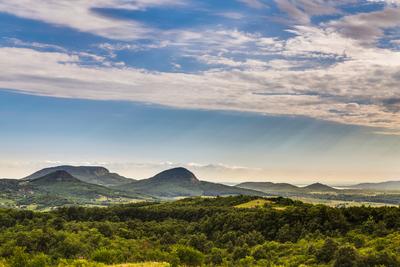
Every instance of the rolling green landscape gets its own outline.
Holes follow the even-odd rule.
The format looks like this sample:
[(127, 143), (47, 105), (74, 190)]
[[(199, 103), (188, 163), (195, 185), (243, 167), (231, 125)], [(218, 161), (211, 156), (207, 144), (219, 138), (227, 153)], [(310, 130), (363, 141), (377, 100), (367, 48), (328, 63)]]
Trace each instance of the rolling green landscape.
[(359, 206), (364, 205), (376, 207), (383, 206), (400, 206), (400, 182), (391, 182), (371, 184), (360, 184), (352, 186), (338, 188), (319, 183), (315, 183), (302, 187), (286, 183), (258, 182), (245, 182), (232, 186), (200, 180), (195, 174), (184, 168), (175, 168), (164, 171), (148, 179), (137, 180), (129, 178), (110, 172), (104, 167), (86, 166), (59, 166), (40, 170), (22, 179), (0, 179), (0, 207), (7, 208), (17, 208), (35, 210), (47, 210), (59, 207), (75, 205), (92, 206), (107, 206), (117, 204), (123, 204), (146, 201), (169, 201), (187, 197), (194, 197), (198, 196), (209, 197), (237, 195), (245, 195), (267, 197), (282, 196), (313, 204), (322, 204), (334, 207), (349, 206)]
[(0, 179), (0, 207), (7, 208), (16, 208), (36, 210), (46, 210), (59, 207), (75, 205), (92, 206), (108, 206), (114, 204), (162, 200), (173, 200), (177, 198), (195, 196), (207, 196), (211, 197), (229, 195), (248, 195), (265, 196), (266, 194), (260, 191), (214, 183), (199, 180), (192, 172), (183, 168), (176, 168), (164, 171), (148, 179), (140, 180), (129, 179), (113, 173), (102, 167), (84, 167), (60, 166), (41, 170), (27, 177), (20, 179)]
[(161, 202), (156, 201), (112, 206), (104, 208), (66, 207), (46, 212), (36, 212), (24, 210), (8, 209), (0, 209), (0, 266), (20, 267), (25, 266), (112, 266), (129, 267), (194, 266), (331, 266), (339, 267), (352, 266), (400, 266), (400, 209), (396, 207), (382, 207), (378, 208), (362, 207), (334, 208), (323, 205), (311, 205), (281, 197), (265, 198), (254, 196), (230, 196), (210, 198), (194, 197), (175, 201)]
[(9, 179), (0, 179), (0, 267), (72, 266), (81, 267), (99, 266), (130, 267), (204, 266), (332, 266), (336, 267), (357, 266), (400, 266), (400, 219), (399, 196), (396, 190), (374, 189), (370, 183), (367, 188), (352, 188), (338, 189), (319, 183), (301, 187), (289, 184), (259, 183), (250, 182), (231, 186), (199, 180), (192, 172), (184, 168), (175, 168), (164, 171), (148, 179), (134, 180), (112, 173), (101, 167), (83, 167), (62, 166), (42, 170), (21, 180)]
[(400, 267), (400, 0), (19, 0), (0, 0), (0, 267)]

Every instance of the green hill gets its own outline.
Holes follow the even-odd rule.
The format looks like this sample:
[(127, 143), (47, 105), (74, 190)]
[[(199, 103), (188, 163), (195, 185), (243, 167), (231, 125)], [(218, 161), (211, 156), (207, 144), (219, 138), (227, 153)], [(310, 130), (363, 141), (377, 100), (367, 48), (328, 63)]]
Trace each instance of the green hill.
[(313, 192), (334, 192), (339, 190), (332, 187), (328, 186), (324, 184), (319, 183), (315, 183), (301, 188), (303, 190)]
[(362, 183), (350, 186), (348, 186), (348, 188), (355, 189), (374, 190), (391, 191), (396, 190), (400, 190), (400, 181), (385, 181), (387, 182), (371, 183)]
[(176, 168), (167, 170), (160, 173), (151, 178), (132, 182), (128, 184), (116, 187), (116, 188), (130, 192), (139, 192), (156, 197), (167, 198), (190, 196), (207, 196), (230, 195), (238, 195), (242, 194), (247, 195), (265, 195), (261, 192), (215, 183), (201, 181), (190, 171), (184, 168)]
[(42, 193), (61, 196), (66, 198), (80, 200), (94, 200), (100, 198), (113, 198), (123, 196), (129, 196), (126, 194), (122, 194), (121, 192), (102, 186), (88, 183), (84, 182), (74, 177), (70, 174), (68, 172), (59, 170), (38, 178), (34, 179), (29, 182), (28, 186)]
[(107, 169), (103, 167), (93, 166), (73, 166), (66, 165), (60, 166), (47, 168), (40, 170), (24, 178), (24, 180), (32, 180), (46, 175), (53, 172), (58, 171), (65, 171), (69, 173), (73, 176), (84, 182), (106, 186), (113, 186), (120, 185), (132, 182), (133, 179), (127, 178), (115, 173), (112, 173)]
[(235, 187), (245, 188), (264, 192), (273, 193), (300, 193), (323, 192), (334, 192), (339, 190), (329, 186), (319, 183), (315, 183), (304, 187), (300, 187), (287, 183), (283, 183), (261, 182), (245, 182), (237, 185)]
[(108, 205), (114, 203), (124, 203), (136, 200), (147, 200), (152, 198), (136, 192), (132, 192), (128, 193), (124, 191), (117, 190), (94, 184), (87, 183), (82, 181), (63, 170), (58, 170), (40, 177), (28, 180), (20, 180), (4, 179), (0, 180), (1, 198), (9, 200), (7, 204), (12, 207), (13, 206), (21, 207), (34, 205), (35, 207), (42, 208), (53, 207), (67, 205)]
[(66, 171), (59, 170), (48, 174), (41, 177), (30, 180), (30, 184), (34, 184), (39, 185), (39, 184), (44, 185), (50, 185), (56, 183), (82, 183), (80, 180), (74, 177)]
[(0, 191), (1, 193), (10, 192), (18, 190), (19, 184), (19, 180), (13, 179), (0, 179)]

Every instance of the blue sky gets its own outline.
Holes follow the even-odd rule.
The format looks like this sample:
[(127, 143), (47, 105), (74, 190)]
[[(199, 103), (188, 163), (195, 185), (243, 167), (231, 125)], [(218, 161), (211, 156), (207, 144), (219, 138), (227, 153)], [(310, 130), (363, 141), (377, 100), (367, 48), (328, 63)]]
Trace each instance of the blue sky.
[(400, 118), (398, 113), (400, 109), (400, 1), (260, 0), (201, 1), (189, 0), (80, 0), (36, 1), (28, 0), (0, 1), (0, 149), (0, 177), (21, 177), (38, 168), (57, 164), (102, 165), (133, 178), (144, 178), (166, 168), (183, 165), (193, 170), (203, 179), (218, 181), (288, 181), (296, 183), (319, 181), (339, 184), (360, 181), (400, 179)]

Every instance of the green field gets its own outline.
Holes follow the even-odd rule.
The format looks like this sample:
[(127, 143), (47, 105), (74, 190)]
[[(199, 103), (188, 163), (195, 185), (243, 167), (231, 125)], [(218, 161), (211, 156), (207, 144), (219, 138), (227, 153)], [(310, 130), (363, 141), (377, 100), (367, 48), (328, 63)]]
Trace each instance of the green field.
[(332, 207), (339, 207), (343, 206), (348, 207), (355, 207), (364, 206), (375, 207), (394, 206), (399, 206), (395, 204), (385, 203), (374, 202), (360, 201), (348, 201), (334, 200), (322, 199), (307, 197), (292, 197), (292, 199), (298, 200), (303, 202), (305, 203), (326, 205)]
[(266, 206), (264, 205), (268, 203), (272, 203), (272, 202), (266, 199), (261, 198), (259, 199), (251, 200), (251, 201), (234, 206), (237, 208), (259, 208)]

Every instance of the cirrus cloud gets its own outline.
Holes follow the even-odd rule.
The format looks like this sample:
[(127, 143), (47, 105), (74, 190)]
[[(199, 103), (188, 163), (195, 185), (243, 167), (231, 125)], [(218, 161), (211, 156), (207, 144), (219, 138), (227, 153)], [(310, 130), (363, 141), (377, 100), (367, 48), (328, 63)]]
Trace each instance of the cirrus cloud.
[(183, 0), (135, 0), (131, 1), (117, 0), (96, 0), (92, 1), (82, 0), (45, 0), (41, 1), (23, 0), (14, 1), (0, 0), (0, 12), (8, 13), (19, 17), (41, 21), (60, 26), (72, 28), (80, 31), (90, 33), (111, 39), (124, 40), (131, 40), (148, 37), (155, 30), (135, 20), (125, 20), (106, 16), (96, 11), (99, 9), (107, 9), (140, 10), (156, 6), (180, 5), (184, 4)]
[[(141, 69), (91, 66), (82, 65), (80, 56), (56, 52), (41, 52), (25, 48), (12, 48), (2, 47), (0, 51), (0, 66), (3, 70), (0, 74), (0, 87), (32, 94), (59, 97), (105, 100), (128, 100), (184, 108), (248, 111), (269, 114), (308, 116), (314, 118), (375, 127), (398, 128), (400, 124), (399, 116), (394, 110), (386, 108), (389, 102), (384, 100), (397, 98), (399, 94), (397, 88), (400, 59), (386, 65), (384, 60), (387, 56), (400, 58), (400, 54), (383, 50), (366, 50), (363, 55), (358, 49), (354, 55), (358, 58), (325, 68), (319, 69), (291, 70), (286, 69), (213, 71), (194, 74), (150, 72)], [(293, 48), (291, 53), (310, 53), (299, 45), (297, 50)], [(370, 62), (369, 53), (377, 59)], [(313, 39), (307, 39), (308, 43)]]
[[(311, 1), (276, 0), (278, 5), (296, 24), (290, 24), (286, 31), (291, 35), (285, 38), (220, 26), (212, 28), (172, 29), (161, 32), (149, 43), (127, 42), (96, 44), (109, 53), (109, 57), (65, 50), (45, 51), (46, 45), (36, 43), (30, 47), (25, 43), (14, 43), (14, 47), (0, 46), (0, 87), (26, 93), (49, 96), (101, 100), (124, 100), (158, 104), (180, 108), (245, 111), (276, 115), (303, 116), (342, 123), (384, 128), (390, 130), (400, 130), (399, 110), (400, 54), (398, 50), (381, 47), (379, 42), (387, 30), (399, 27), (399, 7), (387, 6), (380, 10), (349, 15), (343, 14), (336, 1), (315, 0)], [(89, 1), (76, 1), (75, 6), (68, 1), (43, 1), (34, 3), (30, 1), (6, 2), (0, 0), (0, 10), (21, 16), (70, 27), (111, 38), (128, 40), (142, 37), (155, 30), (131, 20), (117, 20), (97, 14), (95, 8), (143, 9), (155, 5), (171, 5), (184, 3), (177, 0), (155, 1), (151, 0), (129, 1), (105, 0)], [(205, 71), (185, 72), (184, 66), (178, 62), (170, 62), (177, 72), (165, 72), (136, 68), (121, 62), (114, 62), (115, 52), (122, 50), (142, 51), (153, 49), (175, 49), (178, 56), (191, 58), (208, 67)], [(312, 16), (341, 13), (341, 16), (318, 24), (312, 22)], [(83, 15), (75, 18), (72, 13), (73, 7)], [(86, 64), (89, 58), (98, 64)]]

